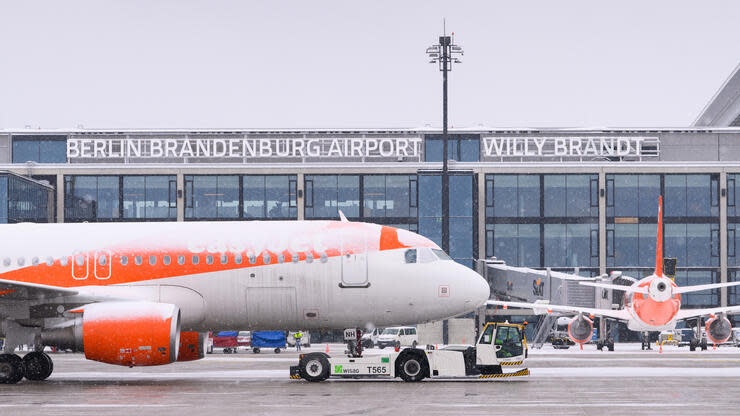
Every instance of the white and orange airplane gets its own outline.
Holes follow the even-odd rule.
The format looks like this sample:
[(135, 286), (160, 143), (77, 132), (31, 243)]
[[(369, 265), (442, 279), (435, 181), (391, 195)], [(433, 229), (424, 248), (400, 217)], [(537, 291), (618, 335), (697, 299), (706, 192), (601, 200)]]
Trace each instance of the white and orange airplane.
[[(0, 225), (0, 318), (5, 339), (4, 354), (0, 354), (0, 383), (16, 383), (24, 377), (40, 381), (50, 376), (54, 365), (42, 347), (47, 346), (84, 351), (86, 359), (127, 366), (157, 365), (203, 358), (204, 333), (220, 328), (276, 329), (351, 328), (425, 322), (468, 313), (484, 305), (491, 291), (482, 276), (450, 259), (435, 243), (409, 231), (367, 223), (349, 222), (342, 216), (342, 221), (33, 224)], [(21, 358), (13, 352), (19, 344), (34, 345), (34, 350)]]
[(490, 300), (488, 304), (514, 308), (522, 308), (533, 309), (536, 314), (558, 312), (575, 315), (568, 325), (568, 334), (572, 341), (581, 345), (591, 340), (593, 332), (593, 318), (599, 316), (626, 322), (630, 330), (644, 332), (662, 331), (674, 329), (678, 321), (701, 317), (708, 318), (705, 325), (707, 338), (713, 343), (718, 344), (725, 342), (731, 335), (731, 325), (726, 316), (729, 313), (740, 313), (740, 306), (719, 307), (700, 309), (681, 309), (681, 294), (737, 285), (740, 285), (740, 282), (735, 282), (678, 287), (673, 280), (663, 275), (663, 246), (662, 197), (659, 197), (656, 260), (654, 273), (628, 286), (597, 282), (592, 279), (574, 276), (565, 280), (578, 280), (578, 284), (613, 290), (625, 291), (624, 308), (616, 310), (578, 307), (543, 303), (531, 303)]

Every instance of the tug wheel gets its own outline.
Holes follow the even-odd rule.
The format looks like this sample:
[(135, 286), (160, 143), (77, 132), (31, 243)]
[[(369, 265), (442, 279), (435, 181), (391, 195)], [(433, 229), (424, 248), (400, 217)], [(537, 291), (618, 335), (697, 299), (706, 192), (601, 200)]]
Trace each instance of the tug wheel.
[(317, 353), (311, 353), (305, 355), (299, 364), (299, 373), (302, 379), (312, 382), (316, 382), (326, 380), (329, 376), (329, 361), (323, 354)]

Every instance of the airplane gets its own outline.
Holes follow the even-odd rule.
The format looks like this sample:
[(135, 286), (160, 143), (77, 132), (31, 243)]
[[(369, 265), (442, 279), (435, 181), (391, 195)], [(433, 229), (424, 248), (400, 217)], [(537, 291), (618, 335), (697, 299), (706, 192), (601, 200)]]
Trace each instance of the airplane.
[[(663, 273), (663, 242), (662, 197), (659, 197), (658, 208), (656, 259), (654, 272), (649, 276), (639, 280), (628, 286), (601, 282), (595, 282), (591, 279), (575, 276), (552, 276), (568, 280), (576, 280), (582, 285), (606, 289), (625, 291), (624, 308), (616, 310), (557, 305), (538, 302), (533, 303), (490, 300), (488, 304), (506, 307), (534, 309), (535, 314), (551, 313), (555, 311), (575, 315), (568, 324), (568, 336), (572, 341), (581, 345), (591, 340), (593, 333), (593, 320), (596, 316), (609, 318), (625, 322), (630, 330), (644, 332), (656, 332), (675, 329), (677, 321), (707, 317), (705, 328), (707, 337), (713, 344), (720, 344), (728, 340), (732, 333), (732, 326), (726, 315), (732, 313), (740, 313), (740, 306), (719, 307), (698, 309), (681, 309), (681, 294), (718, 288), (740, 285), (740, 282), (734, 282), (698, 285), (680, 287)], [(692, 352), (698, 345), (698, 337), (690, 343)], [(615, 277), (622, 274), (616, 272)], [(643, 349), (647, 345), (644, 340)]]
[[(350, 222), (341, 214), (341, 221), (283, 221), (144, 223), (13, 224), (0, 227), (0, 329), (6, 338), (0, 358), (0, 383), (16, 383), (22, 379), (45, 380), (53, 371), (52, 359), (43, 350), (44, 346), (83, 351), (87, 359), (124, 366), (160, 365), (203, 358), (205, 335), (214, 328), (284, 329), (293, 328), (364, 328), (369, 324), (380, 326), (434, 321), (474, 311), (488, 301), (491, 289), (480, 274), (450, 259), (433, 241), (406, 230), (362, 222)], [(13, 353), (19, 344), (34, 346), (22, 359)]]

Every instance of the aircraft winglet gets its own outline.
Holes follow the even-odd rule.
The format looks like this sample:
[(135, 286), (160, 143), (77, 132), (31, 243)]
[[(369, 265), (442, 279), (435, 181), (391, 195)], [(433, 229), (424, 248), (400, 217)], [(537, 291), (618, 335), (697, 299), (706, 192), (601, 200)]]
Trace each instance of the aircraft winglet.
[(340, 218), (341, 222), (349, 222), (345, 215), (343, 214), (342, 210), (338, 210), (338, 211)]

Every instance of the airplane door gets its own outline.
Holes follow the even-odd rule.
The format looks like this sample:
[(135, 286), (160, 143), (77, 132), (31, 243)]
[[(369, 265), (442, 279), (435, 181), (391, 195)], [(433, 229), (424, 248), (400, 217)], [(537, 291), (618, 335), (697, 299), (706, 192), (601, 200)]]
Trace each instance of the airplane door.
[(348, 287), (367, 288), (370, 284), (368, 278), (367, 248), (367, 235), (363, 233), (358, 240), (356, 236), (351, 239), (343, 240), (342, 245), (341, 265), (342, 281), (339, 287)]

